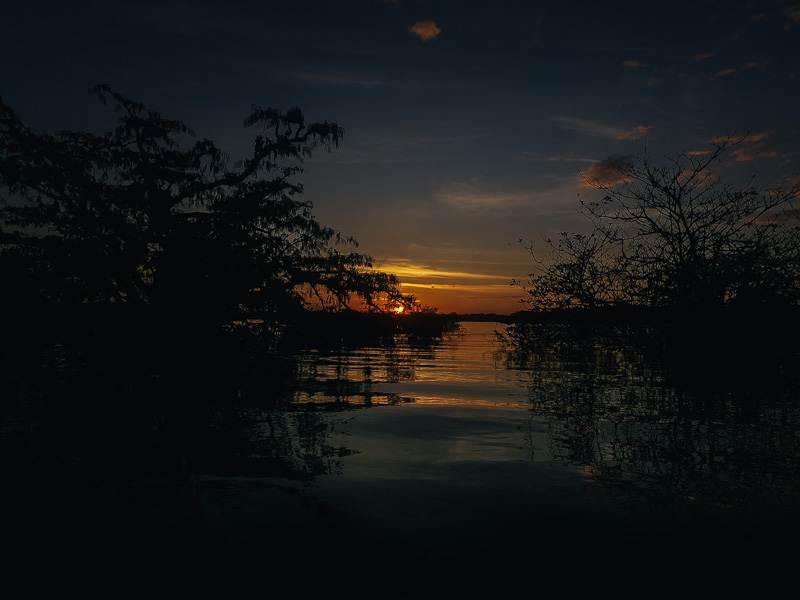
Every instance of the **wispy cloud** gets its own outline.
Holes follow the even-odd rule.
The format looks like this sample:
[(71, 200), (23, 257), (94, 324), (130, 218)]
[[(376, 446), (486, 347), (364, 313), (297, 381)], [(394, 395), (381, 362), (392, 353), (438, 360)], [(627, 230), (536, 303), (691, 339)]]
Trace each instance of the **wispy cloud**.
[(432, 21), (419, 21), (409, 28), (409, 29), (413, 34), (419, 37), (424, 41), (435, 39), (441, 32), (441, 29)]
[(619, 155), (615, 155), (592, 165), (586, 171), (581, 174), (583, 181), (581, 185), (584, 187), (611, 186), (628, 181), (630, 181), (631, 177), (626, 176), (620, 168), (630, 163), (632, 155), (623, 156)]
[[(458, 271), (443, 269), (428, 265), (416, 263), (400, 258), (382, 261), (379, 267), (381, 271), (393, 273), (402, 279), (427, 280), (422, 285), (429, 287), (433, 285), (441, 285), (450, 280), (477, 279), (484, 280), (509, 280), (511, 276), (469, 271)], [(420, 285), (419, 281), (405, 284), (408, 285)]]
[(643, 126), (637, 126), (631, 130), (624, 132), (619, 135), (619, 139), (636, 139), (646, 135), (651, 128)]
[(445, 160), (450, 156), (453, 150), (480, 139), (483, 134), (469, 134), (454, 136), (444, 136), (401, 134), (394, 132), (382, 132), (378, 133), (361, 133), (352, 138), (336, 153), (329, 155), (320, 155), (319, 159), (329, 163), (358, 164), (388, 164), (429, 162)]
[(556, 163), (560, 162), (571, 163), (591, 163), (596, 161), (592, 158), (585, 158), (572, 156), (554, 155), (550, 155), (540, 152), (523, 151), (512, 157), (517, 160), (535, 162), (545, 162)]
[(243, 13), (214, 5), (202, 5), (195, 2), (179, 1), (154, 4), (146, 7), (133, 5), (128, 8), (131, 15), (146, 22), (152, 27), (169, 34), (180, 36), (207, 36), (212, 33), (259, 37), (264, 36), (286, 38), (291, 36), (280, 28), (265, 27), (259, 19), (249, 19)]
[[(489, 284), (482, 285), (456, 284), (432, 285), (416, 283), (401, 283), (402, 288), (413, 293), (417, 293), (417, 290), (440, 291), (447, 291), (461, 295), (468, 293), (474, 294), (508, 296), (517, 298), (520, 296), (518, 289), (513, 289), (510, 282), (515, 278), (510, 276), (494, 279), (503, 279), (505, 283)], [(471, 299), (478, 299), (476, 296)]]
[[(778, 150), (785, 145), (788, 138), (794, 138), (791, 134), (782, 138), (773, 130), (761, 132), (752, 132), (745, 134), (733, 136), (732, 140), (735, 144), (730, 152), (735, 162), (752, 162), (764, 158), (778, 158), (782, 156)], [(723, 141), (728, 140), (730, 136), (718, 136), (708, 140), (709, 144), (716, 145)], [(709, 154), (711, 150), (700, 150), (687, 153), (690, 155), (704, 155)]]
[(732, 151), (735, 158), (736, 162), (751, 162), (763, 158), (774, 158), (778, 156), (778, 153), (772, 145), (776, 131), (751, 133), (744, 138), (741, 144)]
[(479, 178), (474, 178), (467, 181), (449, 183), (438, 190), (435, 196), (440, 203), (448, 207), (462, 212), (474, 214), (483, 214), (532, 203), (534, 201), (532, 193), (528, 190), (510, 190), (484, 184)]
[(623, 62), (623, 66), (631, 68), (642, 68), (646, 66), (646, 64), (638, 60), (627, 60)]
[(594, 137), (603, 137), (620, 140), (625, 139), (635, 139), (647, 134), (646, 133), (652, 128), (640, 125), (630, 129), (608, 125), (585, 119), (571, 117), (557, 116), (552, 116), (551, 119), (566, 129), (588, 135)]
[(786, 14), (787, 18), (795, 24), (800, 24), (800, 6), (794, 5), (786, 10)]
[(345, 72), (324, 72), (303, 71), (299, 72), (286, 73), (295, 80), (314, 85), (327, 85), (357, 87), (363, 87), (367, 88), (384, 86), (393, 87), (399, 87), (395, 84), (392, 84), (380, 79), (373, 78)]
[[(496, 272), (498, 267), (518, 267), (522, 265), (528, 268), (529, 258), (528, 253), (513, 239), (500, 246), (492, 248), (481, 248), (479, 256), (475, 256), (475, 249), (472, 243), (463, 244), (443, 243), (428, 243), (408, 242), (403, 252), (407, 252), (416, 256), (435, 256), (451, 270), (463, 270), (467, 264), (470, 270), (479, 269), (483, 272)], [(419, 262), (421, 261), (407, 258), (389, 258), (393, 262)]]
[(711, 57), (714, 56), (714, 52), (704, 52), (700, 53), (697, 53), (692, 56), (692, 60), (696, 61), (697, 62), (702, 61)]
[(576, 171), (572, 171), (567, 175), (553, 177), (525, 187), (512, 188), (499, 185), (486, 183), (479, 178), (475, 178), (465, 181), (451, 182), (439, 188), (434, 195), (439, 204), (443, 207), (469, 217), (497, 217), (504, 218), (510, 215), (533, 214), (540, 216), (559, 216), (573, 213), (578, 189), (575, 179)]

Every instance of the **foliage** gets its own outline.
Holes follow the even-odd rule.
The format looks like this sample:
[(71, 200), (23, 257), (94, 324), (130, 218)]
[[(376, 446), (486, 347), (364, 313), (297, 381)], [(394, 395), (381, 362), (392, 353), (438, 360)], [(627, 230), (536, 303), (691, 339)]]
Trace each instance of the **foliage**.
[(22, 123), (15, 113), (0, 100), (0, 190), (4, 191), (0, 213), (0, 259), (5, 280), (11, 282), (20, 307), (33, 300), (47, 306), (118, 304), (142, 307), (167, 316), (181, 314), (218, 323), (253, 320), (272, 324), (305, 307), (341, 310), (358, 301), (370, 307), (398, 294), (396, 277), (372, 269), (371, 257), (355, 252), (356, 241), (316, 222), (310, 203), (298, 199), (303, 186), (293, 180), (315, 148), (330, 150), (343, 136), (342, 128), (330, 122), (307, 124), (299, 108), (283, 112), (254, 106), (243, 125), (259, 128), (250, 156), (231, 166), (228, 156), (209, 139), (199, 139), (184, 147), (193, 132), (187, 127), (111, 90), (106, 84), (90, 90), (103, 104), (111, 103), (120, 116), (115, 130), (99, 135), (78, 131), (38, 134)]
[(581, 201), (581, 211), (594, 226), (590, 234), (563, 233), (558, 241), (546, 240), (550, 252), (542, 258), (534, 254), (532, 245), (527, 246), (539, 268), (525, 286), (527, 307), (536, 310), (619, 306), (675, 309), (710, 313), (732, 306), (747, 309), (768, 306), (797, 306), (800, 301), (800, 231), (794, 206), (800, 189), (797, 185), (764, 186), (756, 184), (753, 179), (738, 187), (719, 177), (724, 153), (740, 141), (729, 138), (716, 142), (707, 154), (683, 153), (666, 157), (663, 163), (653, 162), (649, 155), (611, 161), (621, 183), (585, 179), (587, 184), (605, 194), (599, 201)]

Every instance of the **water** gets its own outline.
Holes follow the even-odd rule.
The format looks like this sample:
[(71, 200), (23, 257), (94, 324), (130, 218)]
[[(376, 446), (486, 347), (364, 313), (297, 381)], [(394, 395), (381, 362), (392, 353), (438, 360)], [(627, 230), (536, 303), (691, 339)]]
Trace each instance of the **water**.
[[(747, 583), (761, 588), (764, 568), (776, 569), (790, 559), (781, 544), (800, 531), (798, 460), (800, 456), (800, 416), (793, 390), (761, 384), (745, 391), (684, 389), (636, 358), (598, 348), (588, 359), (553, 355), (522, 364), (509, 361), (494, 340), (492, 323), (465, 323), (463, 334), (425, 348), (403, 343), (396, 347), (304, 356), (304, 380), (286, 411), (252, 414), (262, 454), (275, 450), (277, 440), (296, 439), (281, 451), (308, 480), (265, 479), (262, 486), (232, 478), (201, 479), (202, 519), (194, 525), (210, 548), (247, 541), (246, 548), (279, 541), (293, 552), (284, 569), (295, 568), (307, 551), (323, 558), (316, 573), (323, 582), (360, 564), (371, 583), (395, 578), (406, 582), (396, 597), (415, 597), (425, 585), (468, 591), (480, 583), (491, 588), (524, 575), (605, 578), (619, 570), (649, 574), (668, 587), (675, 572), (708, 580), (707, 560), (748, 571)], [(734, 580), (712, 584), (717, 592)]]
[[(12, 574), (20, 564), (84, 583), (105, 574), (112, 583), (170, 581), (181, 590), (206, 590), (215, 582), (229, 595), (244, 585), (260, 594), (280, 588), (295, 594), (393, 598), (488, 594), (504, 597), (518, 593), (570, 593), (623, 590), (723, 593), (747, 590), (764, 594), (787, 583), (794, 568), (794, 554), (785, 548), (800, 532), (800, 405), (795, 370), (720, 370), (719, 364), (696, 364), (689, 375), (659, 368), (636, 353), (596, 344), (549, 348), (525, 357), (506, 355), (494, 339), (495, 323), (464, 323), (462, 333), (428, 344), (399, 339), (395, 346), (325, 352), (311, 350), (297, 358), (298, 379), (278, 405), (255, 401), (202, 404), (176, 434), (158, 421), (147, 428), (158, 449), (141, 439), (127, 452), (117, 453), (126, 425), (122, 419), (69, 436), (71, 447), (53, 443), (58, 468), (21, 480), (18, 507), (6, 514), (14, 527)], [(179, 476), (130, 471), (117, 457), (143, 464), (146, 450), (151, 464), (180, 459)], [(93, 461), (78, 462), (84, 447)], [(275, 398), (269, 381), (264, 395)]]

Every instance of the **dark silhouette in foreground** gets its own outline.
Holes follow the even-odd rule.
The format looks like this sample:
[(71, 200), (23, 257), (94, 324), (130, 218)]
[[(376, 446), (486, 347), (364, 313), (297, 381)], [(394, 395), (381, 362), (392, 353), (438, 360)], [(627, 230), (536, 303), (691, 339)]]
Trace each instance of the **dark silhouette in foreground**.
[[(228, 370), (271, 374), (291, 348), (338, 327), (337, 320), (346, 319), (354, 331), (374, 330), (378, 323), (365, 315), (361, 324), (353, 309), (382, 314), (402, 305), (408, 314), (423, 310), (411, 296), (401, 294), (397, 277), (372, 268), (372, 258), (356, 251), (356, 241), (316, 222), (310, 203), (299, 199), (303, 186), (295, 180), (303, 160), (318, 148), (329, 150), (340, 142), (344, 130), (334, 123), (307, 123), (299, 108), (283, 112), (254, 106), (243, 125), (257, 128), (251, 154), (232, 165), (225, 152), (208, 139), (194, 140), (192, 129), (100, 84), (89, 91), (104, 104), (111, 103), (119, 116), (116, 128), (103, 134), (64, 130), (53, 134), (38, 134), (25, 125), (11, 108), (0, 102), (0, 271), (6, 290), (0, 308), (8, 329), (2, 351), (15, 356), (19, 348), (59, 355), (55, 360), (92, 362), (97, 358), (122, 365), (133, 362), (143, 371), (188, 370), (193, 377), (223, 378)], [(311, 311), (347, 314), (323, 318)], [(384, 336), (387, 321), (379, 322)]]
[[(197, 473), (307, 481), (333, 470), (346, 449), (327, 447), (319, 416), (304, 410), (277, 412), (298, 378), (296, 354), (308, 348), (391, 343), (396, 333), (429, 341), (456, 327), (454, 318), (437, 315), (400, 292), (398, 278), (372, 268), (372, 258), (356, 251), (356, 241), (317, 222), (296, 178), (313, 149), (336, 147), (344, 131), (334, 123), (307, 123), (299, 109), (280, 111), (255, 107), (243, 123), (256, 129), (251, 154), (235, 164), (211, 140), (199, 139), (185, 126), (101, 85), (90, 90), (103, 104), (110, 103), (118, 115), (116, 128), (101, 134), (67, 130), (51, 134), (34, 133), (0, 100), (0, 274), (4, 290), (0, 301), (3, 335), (0, 344), (2, 412), (2, 472), (10, 506), (4, 520), (3, 559), (11, 574), (87, 578), (87, 569), (114, 577), (138, 575), (145, 564), (177, 576), (192, 566), (193, 542), (181, 534), (194, 494)], [(254, 426), (269, 427), (273, 436), (250, 436)], [(394, 316), (392, 310), (400, 305), (406, 314)]]

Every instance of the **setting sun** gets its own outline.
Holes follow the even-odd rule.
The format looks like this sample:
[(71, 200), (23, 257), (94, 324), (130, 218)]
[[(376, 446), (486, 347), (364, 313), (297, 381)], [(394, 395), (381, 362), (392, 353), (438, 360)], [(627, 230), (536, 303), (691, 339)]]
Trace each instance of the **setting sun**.
[(393, 312), (396, 314), (401, 314), (405, 311), (405, 307), (401, 305), (394, 307)]

